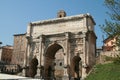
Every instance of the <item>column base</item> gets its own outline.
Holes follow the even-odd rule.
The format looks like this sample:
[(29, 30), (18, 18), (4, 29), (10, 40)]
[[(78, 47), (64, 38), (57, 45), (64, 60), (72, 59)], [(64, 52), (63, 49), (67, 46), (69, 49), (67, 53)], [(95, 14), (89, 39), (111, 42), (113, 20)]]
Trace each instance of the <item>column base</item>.
[(24, 68), (22, 71), (22, 76), (26, 77), (26, 72)]
[(69, 77), (67, 76), (65, 76), (61, 79), (64, 80), (69, 80)]
[(22, 76), (27, 77), (28, 77), (28, 67), (24, 67), (22, 71)]
[(41, 74), (40, 73), (40, 67), (38, 67), (37, 70), (37, 75), (36, 73), (35, 78), (39, 79)]

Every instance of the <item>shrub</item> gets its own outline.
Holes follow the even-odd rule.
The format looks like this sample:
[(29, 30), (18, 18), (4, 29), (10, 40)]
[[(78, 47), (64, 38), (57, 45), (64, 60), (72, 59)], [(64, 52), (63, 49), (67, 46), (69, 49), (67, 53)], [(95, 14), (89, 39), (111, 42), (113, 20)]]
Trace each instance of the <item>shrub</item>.
[(113, 62), (116, 64), (120, 64), (120, 56), (118, 54), (117, 57), (113, 59), (115, 60)]
[(105, 60), (108, 61), (113, 61), (115, 59), (113, 57), (105, 56)]

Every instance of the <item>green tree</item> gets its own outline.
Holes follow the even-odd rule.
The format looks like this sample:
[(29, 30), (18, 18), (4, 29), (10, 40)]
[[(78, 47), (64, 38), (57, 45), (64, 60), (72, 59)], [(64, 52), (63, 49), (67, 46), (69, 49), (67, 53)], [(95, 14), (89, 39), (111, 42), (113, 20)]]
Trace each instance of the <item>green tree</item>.
[(105, 6), (110, 10), (106, 13), (109, 15), (110, 19), (111, 20), (105, 20), (105, 24), (101, 26), (101, 27), (103, 31), (104, 32), (106, 32), (104, 33), (108, 36), (106, 37), (110, 37), (117, 36), (117, 44), (116, 42), (117, 46), (120, 46), (120, 0), (105, 0), (104, 2)]

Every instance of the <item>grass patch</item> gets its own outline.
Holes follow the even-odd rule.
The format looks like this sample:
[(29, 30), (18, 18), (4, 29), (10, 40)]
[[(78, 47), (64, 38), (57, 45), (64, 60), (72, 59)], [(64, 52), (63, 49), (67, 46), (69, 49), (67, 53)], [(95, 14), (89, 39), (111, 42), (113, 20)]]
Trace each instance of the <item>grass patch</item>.
[(100, 64), (96, 65), (92, 72), (91, 73), (85, 80), (120, 80), (120, 64), (109, 63), (107, 64)]

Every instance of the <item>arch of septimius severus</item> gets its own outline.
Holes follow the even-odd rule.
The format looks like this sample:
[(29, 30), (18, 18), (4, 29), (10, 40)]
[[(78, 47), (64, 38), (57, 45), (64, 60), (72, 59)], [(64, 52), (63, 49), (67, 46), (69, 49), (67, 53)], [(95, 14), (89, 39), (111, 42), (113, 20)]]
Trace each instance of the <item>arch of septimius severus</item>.
[(33, 22), (29, 23), (27, 30), (27, 34), (26, 35), (28, 43), (27, 44), (27, 52), (26, 57), (24, 63), (24, 65), (29, 66), (29, 62), (31, 61), (34, 56), (37, 56), (38, 64), (37, 75), (35, 76), (39, 76), (42, 78), (47, 79), (45, 80), (50, 80), (54, 78), (63, 80), (67, 80), (75, 78), (78, 79), (86, 77), (87, 73), (88, 73), (95, 63), (95, 59), (96, 43), (96, 39), (97, 39), (94, 31), (94, 27), (95, 23), (91, 15), (89, 14), (83, 14), (72, 16), (70, 16), (66, 17), (66, 13), (62, 10), (58, 12), (57, 17), (58, 18), (46, 20)]

